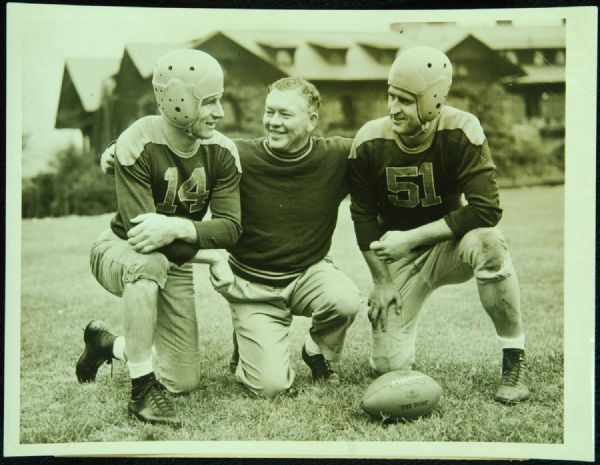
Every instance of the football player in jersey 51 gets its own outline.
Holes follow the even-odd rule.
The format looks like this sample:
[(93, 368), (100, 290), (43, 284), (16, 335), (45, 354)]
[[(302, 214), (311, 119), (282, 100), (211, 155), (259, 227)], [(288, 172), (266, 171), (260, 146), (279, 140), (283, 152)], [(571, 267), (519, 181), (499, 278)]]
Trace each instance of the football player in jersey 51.
[[(172, 50), (156, 62), (152, 83), (160, 114), (140, 118), (121, 134), (113, 148), (115, 154), (114, 167), (118, 208), (108, 230), (102, 233), (92, 247), (90, 261), (93, 275), (106, 290), (121, 297), (124, 334), (117, 337), (100, 321), (90, 321), (84, 332), (85, 348), (76, 365), (77, 378), (81, 382), (94, 381), (99, 366), (116, 358), (126, 361), (132, 381), (128, 412), (143, 422), (180, 425), (168, 391), (175, 393), (189, 391), (198, 385), (200, 377), (198, 332), (194, 297), (192, 263), (204, 263), (210, 266), (210, 279), (217, 288), (226, 287), (234, 280), (223, 250), (235, 244), (241, 234), (239, 188), (241, 168), (236, 147), (233, 142), (215, 130), (217, 122), (224, 116), (221, 101), (223, 90), (223, 72), (218, 62), (204, 51)], [(210, 204), (212, 215), (211, 220), (203, 220)]]
[[(366, 123), (358, 132), (353, 142), (349, 163), (351, 210), (358, 244), (370, 269), (374, 284), (369, 298), (372, 338), (371, 369), (378, 374), (401, 369), (410, 369), (415, 359), (415, 339), (419, 314), (423, 303), (433, 290), (442, 285), (463, 282), (475, 276), (482, 305), (494, 324), (499, 344), (503, 351), (501, 380), (494, 399), (506, 403), (516, 403), (528, 398), (529, 390), (525, 383), (524, 335), (521, 316), (519, 286), (504, 237), (496, 226), (501, 217), (495, 167), (484, 133), (475, 115), (445, 105), (452, 80), (452, 66), (446, 55), (435, 48), (415, 47), (401, 53), (390, 68), (388, 82), (388, 116)], [(460, 198), (464, 193), (467, 202), (464, 206)]]

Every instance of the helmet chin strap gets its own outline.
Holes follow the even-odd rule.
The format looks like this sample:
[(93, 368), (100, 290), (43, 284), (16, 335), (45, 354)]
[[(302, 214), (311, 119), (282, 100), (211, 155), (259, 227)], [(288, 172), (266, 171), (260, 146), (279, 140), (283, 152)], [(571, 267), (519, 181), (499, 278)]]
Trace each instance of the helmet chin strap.
[(430, 122), (424, 122), (426, 123), (422, 123), (418, 131), (411, 135), (407, 135), (408, 138), (415, 138), (423, 133), (429, 128), (430, 124)]
[(185, 129), (185, 134), (194, 139), (198, 139), (198, 137), (194, 136), (191, 130), (192, 127), (198, 118), (199, 117), (200, 109), (201, 104), (202, 106), (202, 101), (200, 101), (196, 110), (196, 113), (194, 118), (190, 123)]

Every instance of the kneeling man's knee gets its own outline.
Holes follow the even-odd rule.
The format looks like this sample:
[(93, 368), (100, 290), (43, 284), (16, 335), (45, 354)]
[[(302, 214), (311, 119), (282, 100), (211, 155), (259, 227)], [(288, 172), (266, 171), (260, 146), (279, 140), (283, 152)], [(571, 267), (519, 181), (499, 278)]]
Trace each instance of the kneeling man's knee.
[(257, 386), (251, 390), (261, 397), (272, 398), (286, 391), (291, 385), (288, 374), (282, 371), (280, 372), (276, 372), (272, 370), (267, 370), (263, 372), (260, 380), (258, 380)]
[(463, 259), (473, 267), (474, 274), (477, 280), (483, 283), (498, 281), (506, 278), (513, 273), (512, 263), (505, 238), (500, 231), (494, 228), (479, 228), (471, 231), (465, 235), (461, 241), (461, 246)]
[(160, 288), (164, 287), (170, 266), (168, 259), (161, 253), (156, 252), (148, 254), (137, 254), (136, 258), (126, 269), (123, 278), (125, 284), (137, 282), (141, 280), (147, 280), (155, 282)]
[(340, 286), (329, 292), (327, 306), (340, 316), (353, 319), (357, 314), (361, 308), (362, 300), (361, 295), (356, 287), (352, 282), (352, 285)]
[(292, 385), (294, 378), (294, 372), (286, 361), (281, 359), (268, 357), (260, 360), (254, 360), (248, 365), (248, 361), (241, 357), (240, 362), (237, 368), (236, 376), (240, 382), (254, 394), (258, 397), (272, 398), (286, 391)]
[(286, 383), (281, 380), (275, 380), (271, 379), (266, 381), (261, 391), (262, 396), (269, 398), (272, 398), (284, 392), (287, 388)]

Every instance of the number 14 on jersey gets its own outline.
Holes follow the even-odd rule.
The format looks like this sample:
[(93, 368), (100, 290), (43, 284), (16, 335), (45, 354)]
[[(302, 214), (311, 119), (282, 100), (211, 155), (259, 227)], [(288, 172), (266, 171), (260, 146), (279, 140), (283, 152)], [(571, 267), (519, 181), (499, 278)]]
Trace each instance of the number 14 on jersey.
[(198, 211), (202, 209), (209, 193), (206, 189), (206, 175), (203, 167), (195, 168), (189, 178), (181, 184), (180, 188), (177, 190), (179, 173), (176, 167), (168, 167), (165, 172), (164, 179), (168, 182), (165, 196), (163, 202), (156, 205), (157, 212), (174, 213), (176, 209), (175, 198), (176, 194), (182, 204), (187, 207), (190, 213)]

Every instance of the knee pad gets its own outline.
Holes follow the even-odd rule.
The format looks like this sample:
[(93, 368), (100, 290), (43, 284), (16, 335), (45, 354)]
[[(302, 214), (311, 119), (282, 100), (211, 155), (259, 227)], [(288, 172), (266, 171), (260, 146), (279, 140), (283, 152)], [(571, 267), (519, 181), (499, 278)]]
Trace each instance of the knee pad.
[(166, 257), (161, 253), (156, 252), (148, 254), (136, 254), (135, 259), (128, 264), (123, 275), (123, 284), (133, 283), (141, 279), (147, 279), (156, 282), (160, 288), (163, 288), (167, 278), (167, 274), (170, 267), (170, 263)]
[(463, 259), (472, 266), (475, 278), (481, 283), (493, 282), (505, 279), (513, 273), (512, 261), (509, 253), (507, 244), (505, 239), (501, 232), (494, 228), (479, 228), (471, 231), (463, 237), (461, 246), (463, 253)]

